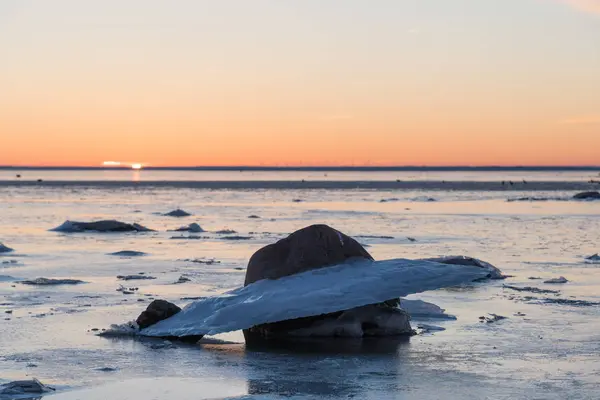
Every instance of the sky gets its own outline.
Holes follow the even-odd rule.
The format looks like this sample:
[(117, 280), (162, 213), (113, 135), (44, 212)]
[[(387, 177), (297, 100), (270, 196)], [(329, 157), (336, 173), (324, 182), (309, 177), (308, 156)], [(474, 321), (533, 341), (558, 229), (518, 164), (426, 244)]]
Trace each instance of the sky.
[(127, 0), (0, 0), (0, 165), (94, 166), (108, 160), (134, 162), (157, 166), (234, 165), (600, 165), (600, 0)]

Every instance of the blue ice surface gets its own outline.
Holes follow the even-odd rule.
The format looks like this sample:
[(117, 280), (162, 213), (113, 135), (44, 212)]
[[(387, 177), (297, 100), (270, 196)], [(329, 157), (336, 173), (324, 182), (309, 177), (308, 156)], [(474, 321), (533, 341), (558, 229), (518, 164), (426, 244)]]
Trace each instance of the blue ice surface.
[(248, 328), (256, 325), (341, 311), (425, 291), (459, 285), (486, 276), (490, 271), (481, 267), (461, 265), (452, 265), (416, 260), (393, 259), (380, 261), (361, 260), (310, 271), (274, 280), (261, 280), (245, 287), (236, 289), (217, 296), (207, 298), (193, 302), (176, 315), (140, 331), (142, 336), (170, 336), (211, 335)]

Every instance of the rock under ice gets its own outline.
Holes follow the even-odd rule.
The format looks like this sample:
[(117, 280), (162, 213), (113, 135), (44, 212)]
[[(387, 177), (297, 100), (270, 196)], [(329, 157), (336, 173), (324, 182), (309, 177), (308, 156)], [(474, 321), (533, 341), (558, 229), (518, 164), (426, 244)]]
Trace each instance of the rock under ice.
[(2, 243), (0, 241), (0, 253), (4, 253), (11, 252), (14, 250), (6, 246)]
[(87, 231), (96, 232), (149, 232), (154, 231), (136, 223), (131, 224), (113, 220), (105, 220), (90, 222), (80, 222), (67, 220), (58, 227), (51, 229), (51, 231), (68, 233), (89, 232)]
[(467, 283), (488, 276), (492, 271), (484, 266), (444, 264), (419, 260), (393, 259), (381, 261), (361, 260), (287, 276), (276, 280), (265, 279), (226, 293), (194, 302), (173, 316), (141, 330), (139, 334), (153, 337), (212, 335), (225, 332), (249, 328), (257, 325), (336, 312), (379, 303), (387, 300), (425, 291)]

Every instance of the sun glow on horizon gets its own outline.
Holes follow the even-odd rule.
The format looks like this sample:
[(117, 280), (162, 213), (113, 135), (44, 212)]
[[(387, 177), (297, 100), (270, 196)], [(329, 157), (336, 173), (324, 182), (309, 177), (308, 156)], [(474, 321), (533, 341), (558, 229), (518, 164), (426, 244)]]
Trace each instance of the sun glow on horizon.
[(600, 51), (600, 0), (519, 0), (488, 2), (467, 0), (385, 1), (376, 8), (369, 1), (293, 2), (266, 0), (257, 5), (243, 0), (228, 2), (185, 0), (176, 8), (169, 3), (134, 0), (124, 2), (62, 0), (58, 1), (0, 2), (0, 42), (4, 51), (0, 71), (0, 164), (18, 166), (77, 166), (135, 170), (171, 166), (429, 166), (600, 165)]

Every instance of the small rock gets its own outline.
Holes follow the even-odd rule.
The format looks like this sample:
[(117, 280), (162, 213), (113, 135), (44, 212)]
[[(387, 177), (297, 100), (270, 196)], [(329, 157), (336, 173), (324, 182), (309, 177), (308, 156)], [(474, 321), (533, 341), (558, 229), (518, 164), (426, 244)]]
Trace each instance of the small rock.
[(114, 372), (118, 370), (117, 368), (109, 367), (100, 367), (102, 368), (98, 368), (95, 370), (102, 372)]
[(587, 200), (592, 199), (596, 200), (600, 199), (600, 192), (596, 191), (587, 191), (589, 192), (584, 192), (578, 193), (572, 197), (575, 199), (583, 199)]
[(182, 275), (183, 276), (180, 276), (178, 280), (175, 282), (173, 283), (175, 284), (179, 284), (187, 282), (191, 281), (190, 280), (190, 279)]
[(185, 217), (193, 215), (181, 209), (177, 209), (175, 210), (174, 210), (164, 214), (165, 216), (176, 217)]
[(55, 390), (54, 388), (47, 386), (43, 384), (36, 378), (32, 378), (31, 380), (14, 381), (6, 384), (0, 385), (0, 394), (7, 395), (39, 394), (40, 394)]
[(257, 215), (251, 215), (247, 217), (250, 219), (260, 219), (261, 217)]
[(147, 308), (136, 320), (136, 322), (141, 330), (147, 327), (155, 324), (158, 322), (168, 318), (180, 312), (181, 308), (174, 304), (164, 300), (154, 300)]
[(92, 222), (80, 222), (67, 220), (62, 225), (50, 230), (53, 231), (69, 233), (88, 232), (88, 231), (95, 232), (149, 232), (154, 231), (136, 223), (131, 224), (113, 220), (104, 220)]
[(549, 284), (563, 284), (568, 282), (568, 281), (565, 277), (561, 276), (558, 278), (554, 278), (544, 281), (544, 283)]
[(122, 276), (124, 275), (119, 275), (118, 274), (117, 279), (126, 281), (131, 280), (152, 280), (156, 279), (155, 277), (144, 275), (128, 275)]
[(13, 250), (13, 249), (6, 246), (0, 242), (0, 253), (5, 253), (12, 252)]
[(123, 257), (138, 257), (147, 255), (146, 253), (138, 251), (124, 250), (122, 251), (115, 252), (113, 253), (109, 253), (109, 255)]
[(224, 236), (220, 239), (225, 240), (237, 241), (240, 240), (249, 240), (253, 238), (249, 236)]
[(507, 319), (507, 317), (495, 314), (491, 314), (490, 312), (490, 317), (486, 317), (485, 320), (486, 323), (493, 323), (502, 320)]
[(234, 234), (238, 233), (234, 230), (226, 229), (222, 230), (220, 230), (215, 232), (215, 233), (220, 234)]
[(560, 293), (559, 291), (543, 289), (541, 289), (534, 287), (519, 287), (508, 285), (503, 285), (503, 288), (521, 292), (528, 292), (542, 294), (556, 294)]
[(5, 313), (8, 314), (12, 314), (13, 312), (13, 310), (6, 310)]
[(84, 281), (73, 279), (61, 279), (41, 278), (37, 278), (33, 280), (28, 280), (18, 282), (26, 285), (37, 285), (41, 286), (54, 285), (71, 285), (85, 283)]

